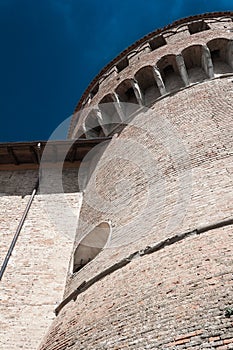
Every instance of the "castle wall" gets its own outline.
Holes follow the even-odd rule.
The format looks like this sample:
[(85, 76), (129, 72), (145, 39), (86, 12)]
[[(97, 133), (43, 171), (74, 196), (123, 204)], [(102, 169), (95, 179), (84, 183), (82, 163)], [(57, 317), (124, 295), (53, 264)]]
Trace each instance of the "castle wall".
[[(46, 206), (48, 202), (52, 200), (54, 207), (60, 203), (63, 195), (58, 193), (36, 195), (22, 229), (14, 250), (0, 284), (0, 348), (6, 350), (30, 349), (29, 350), (37, 349), (38, 345), (45, 333), (47, 328), (55, 317), (54, 310), (62, 298), (64, 289), (65, 278), (73, 245), (73, 238), (57, 228), (51, 213)], [(19, 171), (0, 171), (0, 190), (1, 194), (0, 201), (0, 260), (2, 264), (33, 189), (37, 180), (38, 171), (32, 170), (23, 170)], [(74, 181), (77, 171), (70, 169), (64, 176), (64, 180), (66, 191), (65, 195), (70, 207), (74, 209), (73, 213), (78, 214), (81, 202), (81, 194), (77, 192), (76, 181)], [(62, 218), (67, 220), (67, 228), (69, 228), (69, 218)]]
[[(208, 46), (211, 41), (215, 39), (221, 39), (232, 40), (232, 34), (233, 24), (230, 16), (226, 16), (221, 18), (221, 17), (203, 20), (210, 29), (190, 34), (189, 28), (187, 24), (182, 24), (161, 32), (150, 39), (145, 38), (145, 43), (142, 38), (139, 46), (131, 50), (126, 50), (125, 56), (116, 58), (108, 69), (106, 69), (102, 75), (97, 77), (94, 88), (89, 92), (89, 97), (79, 102), (79, 107), (74, 115), (70, 132), (70, 137), (76, 137), (78, 129), (85, 128), (85, 119), (92, 108), (97, 108), (104, 97), (110, 94), (115, 94), (119, 85), (130, 79), (136, 81), (136, 74), (141, 68), (150, 66), (154, 68), (159, 76), (161, 83), (165, 83), (161, 68), (159, 63), (161, 59), (167, 64), (172, 55), (173, 59), (177, 61), (176, 66), (177, 73), (172, 82), (179, 80), (180, 85), (176, 88), (181, 88), (195, 81), (204, 80), (203, 72), (194, 69), (193, 76), (187, 77), (188, 71), (183, 58), (183, 50), (196, 46), (201, 46), (203, 51), (203, 60), (202, 65), (207, 74), (206, 78), (214, 78), (214, 73), (208, 70), (209, 63), (208, 56), (212, 56)], [(169, 92), (160, 86), (160, 97)], [(128, 61), (124, 68), (119, 70), (118, 68), (122, 61)], [(190, 56), (191, 61), (195, 53), (191, 49)], [(192, 24), (191, 18), (187, 23)], [(88, 111), (81, 110), (86, 107)], [(155, 47), (150, 43), (155, 42)], [(161, 36), (163, 40), (161, 44), (160, 40)], [(215, 42), (215, 47), (219, 49)], [(190, 81), (186, 80), (190, 77)]]
[[(116, 58), (93, 82), (82, 98), (77, 108), (80, 112), (73, 119), (69, 135), (75, 137), (79, 132), (88, 138), (111, 135), (112, 139), (98, 152), (98, 146), (92, 149), (93, 161), (88, 163), (92, 165), (87, 178), (74, 246), (68, 270), (64, 298), (56, 309), (57, 315), (39, 349), (44, 350), (121, 349), (231, 349), (233, 344), (232, 303), (232, 228), (233, 220), (232, 171), (232, 104), (233, 96), (232, 13), (224, 14), (219, 13), (182, 20), (142, 39)], [(83, 246), (86, 237), (92, 237), (102, 227), (108, 227), (109, 239), (105, 247), (96, 255), (95, 246), (90, 249), (94, 257), (90, 262)], [(119, 126), (113, 130), (114, 118)], [(135, 107), (123, 104), (136, 102)], [(109, 108), (103, 102), (113, 103)]]
[[(76, 275), (68, 274), (66, 296), (87, 278), (92, 278), (95, 274), (136, 250), (137, 250), (176, 234), (192, 230), (200, 226), (223, 220), (229, 217), (232, 212), (232, 142), (232, 119), (231, 90), (232, 78), (228, 77), (196, 85), (158, 102), (149, 110), (149, 114), (144, 116), (140, 114), (133, 120), (132, 125), (127, 126), (118, 137), (114, 137), (104, 153), (86, 188), (81, 212), (76, 245), (82, 237), (101, 222), (111, 220), (113, 228), (111, 242), (111, 250), (107, 249)], [(123, 188), (117, 187), (124, 181), (128, 182)], [(124, 153), (118, 153), (121, 148)]]
[(205, 349), (230, 349), (227, 345), (233, 343), (233, 329), (232, 320), (225, 317), (225, 308), (232, 306), (232, 227), (210, 231), (202, 236), (191, 237), (184, 241), (153, 254), (136, 259), (126, 266), (94, 284), (85, 292), (78, 296), (76, 302), (72, 301), (63, 308), (54, 322), (49, 334), (41, 349), (77, 349), (81, 350), (112, 349)]
[[(139, 113), (119, 135), (114, 137), (107, 147), (91, 177), (85, 190), (77, 234), (76, 243), (102, 221), (110, 221), (112, 228), (111, 243), (98, 256), (77, 273), (72, 274), (72, 266), (70, 266), (67, 280), (65, 298), (85, 281), (89, 281), (130, 255), (169, 238), (208, 225), (231, 218), (232, 212), (232, 104), (232, 77), (227, 76), (217, 79), (206, 81), (175, 93), (159, 101), (151, 107), (148, 114)], [(41, 349), (116, 349), (173, 348), (182, 344), (187, 348), (200, 349), (200, 344), (216, 348), (219, 345), (223, 346), (225, 341), (232, 342), (232, 325), (225, 316), (224, 311), (231, 303), (230, 291), (232, 287), (231, 265), (232, 261), (231, 254), (232, 226), (205, 233), (174, 244), (160, 252), (134, 261), (93, 284), (85, 291), (78, 296), (75, 302), (71, 300), (62, 308)]]

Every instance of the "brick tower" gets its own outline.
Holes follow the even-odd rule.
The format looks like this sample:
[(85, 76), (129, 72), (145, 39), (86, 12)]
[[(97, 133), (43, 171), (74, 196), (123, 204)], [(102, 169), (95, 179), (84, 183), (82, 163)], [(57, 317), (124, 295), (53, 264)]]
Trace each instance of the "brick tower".
[(233, 349), (232, 295), (233, 287), (232, 226), (233, 222), (232, 163), (233, 43), (233, 12), (198, 15), (180, 20), (139, 40), (108, 64), (87, 88), (76, 109), (69, 132), (70, 138), (105, 139), (90, 156), (91, 165), (81, 178), (81, 189), (84, 193), (78, 228), (66, 282), (64, 297), (56, 309), (56, 317), (39, 350), (130, 349)]

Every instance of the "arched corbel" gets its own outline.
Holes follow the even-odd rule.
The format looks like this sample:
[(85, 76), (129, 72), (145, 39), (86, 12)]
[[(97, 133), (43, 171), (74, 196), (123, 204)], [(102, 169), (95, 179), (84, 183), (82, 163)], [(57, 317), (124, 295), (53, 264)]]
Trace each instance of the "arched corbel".
[(176, 60), (178, 69), (182, 79), (186, 87), (187, 86), (189, 85), (189, 80), (188, 75), (185, 64), (183, 57), (180, 53), (179, 55), (176, 56)]
[(203, 45), (202, 48), (202, 66), (204, 70), (210, 79), (214, 77), (214, 71), (213, 64), (210, 51), (208, 47), (205, 45)]
[(160, 91), (161, 96), (162, 95), (165, 95), (167, 93), (164, 82), (163, 80), (160, 72), (156, 66), (154, 66), (153, 69), (154, 78), (155, 78), (157, 85)]

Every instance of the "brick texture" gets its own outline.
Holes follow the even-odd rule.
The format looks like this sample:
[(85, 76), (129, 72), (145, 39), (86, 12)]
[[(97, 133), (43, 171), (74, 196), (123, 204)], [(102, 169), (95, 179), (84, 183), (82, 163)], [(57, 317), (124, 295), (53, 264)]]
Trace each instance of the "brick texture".
[(71, 302), (64, 307), (55, 321), (44, 344), (40, 349), (129, 349), (189, 349), (216, 348), (221, 345), (232, 344), (232, 338), (222, 339), (226, 336), (232, 334), (233, 328), (233, 323), (231, 319), (225, 317), (224, 309), (232, 304), (232, 290), (233, 286), (232, 273), (232, 226), (224, 229), (219, 229), (174, 245), (150, 256), (144, 257), (134, 262), (93, 285), (90, 289), (79, 296), (76, 302)]
[[(63, 299), (67, 297), (79, 287), (84, 281), (88, 281), (136, 251), (138, 257), (125, 266), (97, 281), (63, 307), (53, 322), (38, 349), (43, 350), (166, 349), (233, 349), (233, 318), (225, 316), (225, 308), (232, 308), (232, 264), (233, 234), (231, 225), (212, 229), (199, 235), (195, 234), (149, 255), (140, 255), (140, 250), (177, 235), (208, 225), (232, 218), (233, 209), (232, 180), (232, 136), (233, 66), (231, 71), (199, 79), (206, 72), (198, 68), (192, 78), (195, 82), (163, 96), (154, 102), (146, 112), (142, 107), (128, 125), (106, 145), (101, 154), (91, 162), (74, 244), (74, 250), (83, 237), (103, 221), (111, 223), (111, 236), (107, 247), (80, 271), (72, 273), (73, 252), (68, 264), (72, 243), (68, 238), (69, 224), (63, 226), (65, 236), (50, 223), (42, 211), (42, 199), (50, 200), (52, 213), (61, 201), (60, 194), (38, 195), (35, 200), (5, 278), (3, 312), (4, 317), (1, 340), (8, 349), (34, 349), (52, 318), (51, 313), (56, 301), (62, 301), (61, 297), (65, 271), (67, 275)], [(89, 98), (89, 106), (94, 108), (106, 94), (113, 93), (120, 83), (134, 78), (136, 72), (147, 65), (155, 66), (164, 55), (181, 55), (184, 49), (193, 45), (200, 46), (206, 52), (208, 42), (221, 37), (220, 43), (231, 47), (233, 25), (230, 15), (223, 18), (206, 19), (208, 29), (191, 35), (188, 27), (192, 19), (163, 32), (166, 43), (157, 49), (150, 50), (147, 41), (128, 56), (129, 64), (119, 72), (113, 67), (99, 79), (99, 90)], [(15, 229), (27, 199), (14, 192), (10, 195), (3, 197), (3, 210), (8, 216), (5, 223), (3, 219), (4, 242), (9, 243), (8, 228)], [(71, 189), (66, 194), (74, 207), (80, 203), (80, 196)], [(85, 115), (76, 122), (73, 118), (73, 137), (85, 121)], [(76, 174), (68, 173), (68, 179), (75, 178)], [(10, 186), (16, 185), (17, 173)], [(219, 46), (213, 56), (219, 55)], [(72, 181), (67, 180), (68, 188)], [(4, 173), (10, 179), (11, 174)], [(2, 252), (6, 251), (3, 245)]]
[[(46, 207), (47, 199), (45, 195), (36, 195), (4, 275), (0, 283), (0, 348), (5, 350), (22, 349), (36, 350), (40, 341), (54, 317), (54, 309), (61, 299), (63, 293), (66, 273), (73, 244), (71, 237), (60, 231), (55, 225)], [(0, 260), (2, 264), (29, 198), (28, 194), (32, 189), (36, 181), (37, 173), (32, 171), (2, 171), (0, 175), (0, 184), (7, 184), (1, 192), (5, 194), (0, 197), (0, 211), (1, 215), (0, 224)], [(81, 195), (77, 193), (66, 193), (66, 199), (77, 215), (81, 201)], [(53, 203), (61, 201), (61, 194), (53, 194)], [(70, 174), (72, 184), (74, 180)]]
[[(215, 75), (214, 79), (207, 79), (186, 87), (157, 100), (146, 113), (142, 109), (132, 120), (131, 125), (127, 125), (119, 135), (115, 135), (104, 151), (96, 167), (92, 169), (84, 195), (75, 244), (102, 221), (111, 221), (112, 231), (110, 244), (93, 260), (77, 273), (72, 274), (72, 259), (68, 274), (64, 298), (68, 296), (79, 286), (131, 254), (175, 235), (230, 218), (233, 212), (232, 179), (232, 109), (233, 77), (232, 73)], [(98, 281), (63, 307), (41, 345), (40, 350), (125, 349), (230, 349), (232, 345), (233, 319), (225, 317), (225, 308), (232, 306), (232, 225), (189, 237), (150, 255), (141, 257)], [(129, 57), (129, 65), (118, 73), (113, 70), (104, 76), (100, 82), (98, 92), (93, 96), (89, 107), (95, 107), (105, 95), (112, 92), (127, 78), (133, 78), (140, 68), (149, 65), (153, 66), (166, 54), (178, 55), (192, 45), (205, 45), (213, 39), (219, 38), (232, 39), (232, 22), (229, 18), (222, 21), (212, 19), (206, 22), (211, 29), (191, 35), (188, 30), (188, 25), (163, 33), (166, 44), (152, 51), (141, 48)], [(75, 127), (74, 134), (84, 121), (80, 118)], [(200, 78), (198, 70), (194, 81)]]

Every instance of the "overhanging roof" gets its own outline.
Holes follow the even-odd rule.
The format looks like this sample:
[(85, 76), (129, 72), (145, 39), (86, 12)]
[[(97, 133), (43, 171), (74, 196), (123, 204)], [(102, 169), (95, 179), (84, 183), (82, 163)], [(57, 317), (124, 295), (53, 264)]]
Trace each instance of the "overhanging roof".
[[(42, 155), (43, 155), (43, 161), (49, 164), (55, 164), (60, 162), (64, 162), (64, 167), (68, 167), (77, 166), (91, 149), (97, 145), (103, 142), (111, 139), (111, 137), (104, 137), (106, 138), (90, 139), (85, 139), (54, 141), (42, 141), (20, 142), (0, 143), (0, 170), (16, 169), (30, 169), (38, 168), (39, 166)], [(68, 151), (64, 159), (64, 153), (68, 148)], [(46, 146), (46, 153), (43, 154)]]

